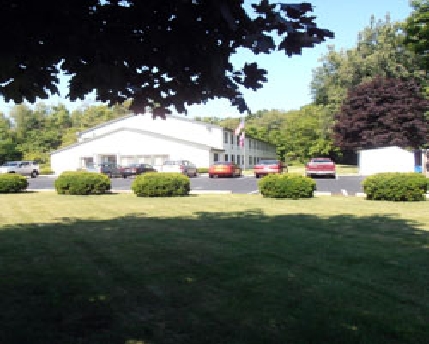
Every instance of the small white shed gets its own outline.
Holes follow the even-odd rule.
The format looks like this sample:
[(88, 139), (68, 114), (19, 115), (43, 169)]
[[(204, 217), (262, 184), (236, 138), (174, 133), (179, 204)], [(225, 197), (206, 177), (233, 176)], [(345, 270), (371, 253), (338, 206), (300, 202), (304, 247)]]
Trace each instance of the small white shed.
[(372, 175), (376, 173), (387, 172), (415, 172), (415, 156), (414, 152), (403, 149), (399, 147), (394, 146), (392, 147), (379, 148), (375, 149), (361, 150), (358, 153), (359, 175)]

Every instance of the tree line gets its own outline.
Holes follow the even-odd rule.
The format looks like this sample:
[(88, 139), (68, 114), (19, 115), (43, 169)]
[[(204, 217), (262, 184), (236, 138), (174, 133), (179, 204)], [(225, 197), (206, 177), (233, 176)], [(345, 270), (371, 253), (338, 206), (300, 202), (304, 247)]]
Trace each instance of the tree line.
[(97, 125), (113, 119), (121, 117), (130, 113), (129, 107), (132, 101), (128, 101), (114, 106), (100, 105), (96, 105), (71, 111), (67, 109), (64, 104), (59, 104), (55, 106), (49, 106), (42, 103), (38, 103), (33, 107), (23, 104), (13, 106), (7, 117), (4, 113), (0, 113), (0, 163), (12, 160), (34, 160), (39, 162), (40, 164), (49, 166), (50, 160), (50, 152), (77, 142), (77, 136), (78, 132), (86, 130)]
[[(314, 70), (310, 88), (313, 98), (312, 103), (292, 111), (269, 110), (261, 111), (246, 116), (246, 134), (274, 143), (277, 147), (277, 154), (282, 159), (303, 162), (315, 155), (328, 156), (339, 162), (356, 164), (356, 150), (384, 147), (393, 145), (409, 149), (429, 148), (429, 108), (428, 57), (426, 53), (429, 49), (427, 37), (429, 0), (418, 0), (411, 3), (414, 10), (404, 22), (391, 22), (389, 15), (382, 19), (371, 18), (368, 26), (359, 32), (356, 44), (353, 48), (337, 50), (334, 46), (329, 46), (326, 54), (321, 57), (319, 66)], [(238, 119), (200, 118), (203, 120), (233, 128), (238, 124)]]

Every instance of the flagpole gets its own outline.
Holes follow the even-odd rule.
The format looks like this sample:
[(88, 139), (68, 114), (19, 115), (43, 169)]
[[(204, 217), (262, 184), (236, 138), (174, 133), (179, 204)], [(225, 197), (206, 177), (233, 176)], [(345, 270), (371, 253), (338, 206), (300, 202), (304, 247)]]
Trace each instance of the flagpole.
[(244, 164), (243, 168), (245, 171), (246, 167), (246, 149), (245, 138), (246, 140), (244, 129), (243, 130), (243, 142), (244, 158)]
[(244, 119), (240, 119), (240, 122), (234, 133), (237, 137), (239, 141), (239, 146), (243, 148), (243, 153), (242, 157), (244, 161), (243, 160), (241, 164), (238, 164), (243, 166), (243, 169), (245, 169), (246, 165), (246, 157), (245, 138), (245, 130)]

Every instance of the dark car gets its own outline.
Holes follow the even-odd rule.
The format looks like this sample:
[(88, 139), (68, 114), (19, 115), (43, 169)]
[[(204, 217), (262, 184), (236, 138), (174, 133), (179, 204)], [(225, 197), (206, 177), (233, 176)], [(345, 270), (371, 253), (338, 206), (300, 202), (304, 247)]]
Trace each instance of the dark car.
[(157, 171), (152, 165), (146, 164), (130, 164), (132, 165), (125, 166), (120, 168), (120, 173), (123, 178), (126, 178), (132, 176), (136, 176), (144, 173), (151, 172), (157, 172)]
[(209, 177), (209, 178), (218, 177), (238, 177), (242, 176), (242, 170), (239, 166), (232, 162), (215, 162), (214, 164), (210, 166), (208, 171)]
[(89, 172), (93, 172), (102, 173), (106, 175), (110, 178), (116, 177), (120, 176), (120, 167), (113, 163), (103, 163), (96, 165), (92, 165), (86, 166), (85, 170)]
[(287, 167), (282, 161), (278, 160), (260, 160), (254, 167), (254, 174), (256, 178), (259, 178), (266, 175), (271, 174), (279, 174), (288, 171)]

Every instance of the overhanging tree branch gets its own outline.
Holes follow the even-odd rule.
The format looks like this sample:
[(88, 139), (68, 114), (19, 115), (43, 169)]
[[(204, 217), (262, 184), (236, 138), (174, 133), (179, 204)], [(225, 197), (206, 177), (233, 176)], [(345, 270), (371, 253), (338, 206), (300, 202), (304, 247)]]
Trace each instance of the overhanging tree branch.
[(226, 98), (242, 112), (249, 110), (239, 88), (260, 89), (266, 81), (266, 71), (253, 64), (247, 64), (236, 70), (228, 60), (239, 48), (246, 48), (257, 54), (283, 50), (286, 56), (300, 54), (305, 47), (313, 47), (334, 35), (328, 30), (318, 28), (314, 21), (315, 17), (306, 15), (313, 10), (311, 4), (272, 4), (265, 0), (253, 5), (254, 13), (248, 13), (244, 8), (244, 0), (147, 0), (143, 1), (58, 0), (31, 1), (21, 0), (0, 0), (0, 37), (3, 49), (0, 58), (0, 93), (6, 100), (35, 102), (37, 97), (44, 99), (51, 93), (58, 94), (58, 82), (59, 62), (66, 73), (73, 76), (70, 82), (69, 96), (71, 100), (83, 97), (95, 88), (98, 100), (108, 101), (112, 104), (133, 98), (132, 111), (142, 111), (146, 106), (157, 107), (155, 114), (162, 115), (168, 112), (167, 108), (172, 107), (184, 113), (186, 104), (204, 103), (213, 98)]

